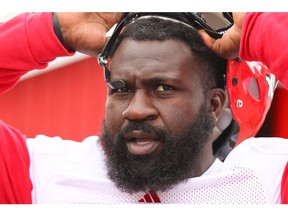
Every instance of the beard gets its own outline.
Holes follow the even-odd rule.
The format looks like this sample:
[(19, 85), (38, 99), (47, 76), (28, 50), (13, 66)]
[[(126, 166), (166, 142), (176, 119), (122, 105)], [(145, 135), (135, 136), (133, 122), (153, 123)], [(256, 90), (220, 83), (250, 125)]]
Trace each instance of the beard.
[[(209, 113), (206, 105), (204, 102), (196, 119), (188, 125), (186, 129), (181, 134), (172, 134), (165, 129), (153, 126), (144, 121), (140, 121), (136, 122), (130, 121), (126, 128), (121, 129), (112, 139), (104, 120), (103, 129), (101, 136), (102, 143), (107, 154), (106, 163), (108, 172), (108, 176), (116, 185), (121, 191), (131, 193), (141, 192), (146, 192), (150, 190), (160, 191), (164, 191), (169, 189), (180, 183), (185, 181), (192, 177), (196, 176), (195, 171), (200, 160), (199, 156), (204, 147), (207, 143), (211, 135), (214, 126), (212, 118)], [(147, 155), (134, 155), (129, 152), (124, 137), (125, 134), (134, 130), (142, 130), (146, 132), (151, 132), (156, 133), (163, 147)]]

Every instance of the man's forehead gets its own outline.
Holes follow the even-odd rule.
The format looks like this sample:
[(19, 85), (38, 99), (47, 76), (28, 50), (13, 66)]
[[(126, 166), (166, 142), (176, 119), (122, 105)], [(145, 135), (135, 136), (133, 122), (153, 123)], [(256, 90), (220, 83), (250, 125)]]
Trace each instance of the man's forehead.
[(166, 70), (170, 68), (179, 68), (183, 64), (187, 64), (192, 61), (196, 64), (195, 60), (189, 47), (185, 44), (177, 40), (172, 40), (172, 39), (161, 41), (138, 41), (130, 40), (125, 39), (116, 51), (111, 61), (111, 70), (115, 70), (119, 71), (124, 70), (128, 70), (136, 68), (141, 68), (144, 70)]

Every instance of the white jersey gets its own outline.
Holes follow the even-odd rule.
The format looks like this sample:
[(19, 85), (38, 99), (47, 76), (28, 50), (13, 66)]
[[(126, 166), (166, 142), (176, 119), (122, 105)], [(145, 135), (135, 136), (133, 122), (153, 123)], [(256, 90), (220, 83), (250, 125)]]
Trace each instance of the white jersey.
[(33, 139), (27, 139), (27, 145), (29, 150), (31, 163), (30, 170), (31, 179), (33, 184), (33, 190), (32, 195), (33, 203), (83, 203), (110, 204), (148, 202), (201, 204), (245, 204), (280, 203), (280, 190), (282, 174), (288, 160), (288, 141), (280, 138), (251, 138), (240, 144), (229, 154), (224, 163), (216, 159), (211, 166), (202, 176), (190, 179), (165, 192), (153, 192), (129, 194), (119, 191), (111, 180), (107, 179), (105, 165), (105, 156), (100, 144), (97, 136), (90, 136), (81, 143), (68, 140), (63, 140), (58, 137), (52, 138), (40, 135)]

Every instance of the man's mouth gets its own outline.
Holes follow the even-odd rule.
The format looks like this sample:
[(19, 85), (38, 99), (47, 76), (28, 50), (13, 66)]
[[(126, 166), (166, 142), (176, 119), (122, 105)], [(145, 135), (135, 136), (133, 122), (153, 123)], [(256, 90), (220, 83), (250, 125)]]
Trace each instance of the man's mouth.
[(129, 133), (124, 136), (127, 144), (128, 150), (131, 154), (138, 155), (144, 155), (152, 153), (160, 144), (158, 136), (154, 134), (148, 133), (140, 130), (136, 130)]

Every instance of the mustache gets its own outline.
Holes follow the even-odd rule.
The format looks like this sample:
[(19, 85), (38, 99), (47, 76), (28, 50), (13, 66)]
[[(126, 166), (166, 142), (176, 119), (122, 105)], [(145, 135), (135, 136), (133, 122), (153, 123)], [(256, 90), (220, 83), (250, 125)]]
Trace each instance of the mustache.
[(155, 134), (161, 138), (165, 137), (165, 134), (167, 134), (167, 130), (166, 130), (162, 127), (160, 127), (154, 126), (146, 122), (133, 121), (129, 121), (128, 125), (120, 130), (117, 134), (116, 136), (121, 138), (125, 136), (127, 133), (131, 133), (131, 132), (136, 130), (140, 130), (147, 133), (151, 133)]

